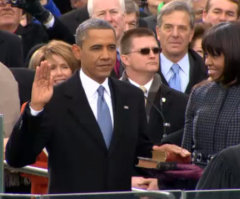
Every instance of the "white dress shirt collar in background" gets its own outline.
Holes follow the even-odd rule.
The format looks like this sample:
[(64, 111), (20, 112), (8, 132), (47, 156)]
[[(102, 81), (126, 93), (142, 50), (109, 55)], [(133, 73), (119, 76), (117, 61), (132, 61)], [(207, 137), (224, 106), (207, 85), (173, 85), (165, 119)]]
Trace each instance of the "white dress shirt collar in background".
[[(190, 67), (189, 56), (187, 52), (186, 55), (180, 60), (176, 63), (180, 66), (179, 76), (180, 74), (181, 84), (181, 91), (184, 92), (185, 92), (186, 89), (189, 82), (190, 76)], [(172, 77), (173, 73), (171, 69), (171, 68), (174, 63), (170, 60), (162, 53), (160, 53), (161, 69), (161, 71), (167, 82), (169, 82), (170, 78)]]
[(134, 81), (129, 78), (128, 78), (130, 83), (135, 86), (139, 88), (140, 86), (144, 86), (147, 90), (147, 93), (143, 95), (145, 95), (145, 97), (148, 97), (149, 91), (153, 81), (153, 77), (147, 84), (143, 85), (140, 85)]

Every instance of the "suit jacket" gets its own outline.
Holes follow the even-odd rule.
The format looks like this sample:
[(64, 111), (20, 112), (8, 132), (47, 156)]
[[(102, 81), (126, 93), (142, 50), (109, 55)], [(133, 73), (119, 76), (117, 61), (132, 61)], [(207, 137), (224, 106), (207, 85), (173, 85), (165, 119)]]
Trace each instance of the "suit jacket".
[[(188, 53), (189, 53), (190, 71), (190, 73), (189, 82), (185, 91), (186, 94), (190, 94), (191, 91), (193, 86), (198, 83), (204, 80), (205, 79), (207, 79), (207, 70), (203, 60), (196, 52), (191, 49), (189, 49)], [(166, 85), (168, 85), (168, 83), (165, 78), (161, 71), (161, 70), (159, 71), (163, 82)], [(161, 65), (160, 68), (162, 67)]]
[(88, 13), (87, 6), (85, 6), (82, 8), (76, 9), (66, 13), (60, 17), (60, 21), (68, 28), (73, 35), (75, 34), (76, 30), (79, 25), (80, 24), (84, 21), (90, 18)]
[(208, 157), (213, 156), (220, 151), (227, 147), (238, 144), (240, 143), (240, 136), (239, 132), (240, 128), (240, 118), (239, 114), (240, 108), (240, 86), (232, 86), (227, 88), (215, 82), (211, 82), (207, 84), (199, 87), (198, 87), (191, 93), (187, 107), (186, 114), (184, 134), (183, 143), (183, 147), (187, 149), (197, 155), (194, 157), (193, 162), (200, 165), (206, 166), (208, 162)]
[(107, 149), (101, 132), (88, 102), (79, 77), (79, 73), (75, 73), (70, 79), (55, 88), (54, 94), (51, 100), (45, 107), (43, 112), (36, 117), (31, 116), (28, 109), (26, 110), (17, 124), (7, 145), (6, 154), (6, 158), (9, 164), (16, 167), (21, 167), (34, 162), (36, 157), (46, 145), (49, 155), (49, 160), (48, 165), (50, 181), (49, 188), (49, 193), (87, 192), (110, 191), (130, 190), (131, 186), (131, 175), (136, 155), (149, 156), (152, 145), (149, 141), (145, 133), (146, 129), (146, 121), (143, 94), (141, 91), (130, 85), (111, 78), (109, 80), (109, 84), (112, 95), (114, 122), (114, 127), (113, 134), (109, 150)]
[[(146, 112), (148, 120), (148, 134), (150, 137), (152, 142), (155, 144), (171, 143), (172, 144), (181, 145), (183, 133), (184, 122), (185, 114), (185, 110), (187, 103), (188, 97), (184, 94), (166, 86), (162, 84), (159, 74), (155, 74), (152, 84), (150, 88), (147, 100), (146, 108)], [(126, 73), (124, 72), (121, 80), (129, 82), (128, 78)], [(170, 123), (170, 127), (163, 128), (163, 123)], [(161, 102), (163, 98), (165, 98), (165, 102)], [(165, 129), (166, 131), (164, 135)]]
[(0, 61), (8, 67), (23, 67), (23, 52), (21, 40), (18, 36), (15, 35), (4, 31), (0, 31)]

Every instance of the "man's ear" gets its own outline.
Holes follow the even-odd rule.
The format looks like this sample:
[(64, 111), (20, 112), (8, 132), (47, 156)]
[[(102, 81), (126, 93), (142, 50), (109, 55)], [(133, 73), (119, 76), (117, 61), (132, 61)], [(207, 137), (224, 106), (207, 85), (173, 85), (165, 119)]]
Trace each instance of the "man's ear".
[(160, 41), (160, 37), (159, 32), (160, 27), (156, 26), (155, 30), (156, 30), (157, 37), (158, 41)]
[(121, 60), (125, 66), (128, 66), (129, 64), (129, 59), (128, 55), (120, 55), (121, 59)]
[(81, 60), (81, 49), (78, 45), (74, 44), (72, 46), (72, 51), (74, 55), (77, 60)]

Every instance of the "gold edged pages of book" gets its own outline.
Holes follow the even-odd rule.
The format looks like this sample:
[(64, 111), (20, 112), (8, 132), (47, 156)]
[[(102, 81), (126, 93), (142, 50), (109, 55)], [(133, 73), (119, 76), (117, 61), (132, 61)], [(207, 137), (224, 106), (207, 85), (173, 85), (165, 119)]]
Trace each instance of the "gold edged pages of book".
[(162, 151), (160, 151), (154, 150), (156, 151), (152, 151), (152, 158), (140, 157), (138, 157), (138, 164), (135, 166), (145, 169), (151, 169), (164, 171), (169, 170), (176, 170), (178, 169), (177, 164), (176, 162), (166, 162), (167, 155), (166, 152)]
[(148, 168), (157, 168), (159, 163), (162, 162), (166, 162), (167, 155), (166, 152), (162, 151), (161, 151), (156, 150), (152, 151), (152, 158), (140, 157), (138, 157), (138, 164), (136, 165), (137, 167)]

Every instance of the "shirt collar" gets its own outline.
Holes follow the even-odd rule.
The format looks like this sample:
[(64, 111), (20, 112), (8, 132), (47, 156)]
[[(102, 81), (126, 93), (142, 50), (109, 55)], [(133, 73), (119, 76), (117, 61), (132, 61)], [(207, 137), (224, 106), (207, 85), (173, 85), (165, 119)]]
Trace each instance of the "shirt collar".
[(153, 81), (153, 78), (148, 82), (144, 85), (140, 85), (134, 81), (129, 78), (128, 78), (130, 83), (137, 87), (144, 86), (147, 90), (147, 96), (148, 96), (149, 91)]
[(108, 82), (108, 78), (106, 78), (104, 82), (101, 84), (99, 84), (99, 83), (92, 79), (84, 73), (82, 69), (80, 69), (80, 79), (82, 83), (82, 85), (86, 94), (87, 97), (90, 98), (94, 96), (96, 94), (97, 90), (99, 87), (101, 85), (105, 88), (106, 93), (110, 96), (111, 96), (110, 88), (109, 87)]
[[(160, 53), (161, 67), (161, 71), (165, 77), (167, 73), (171, 72), (171, 68), (174, 63), (170, 60), (162, 53)], [(176, 63), (179, 65), (181, 71), (182, 70), (186, 75), (187, 73), (187, 63), (189, 66), (189, 56), (187, 52), (184, 57)]]

